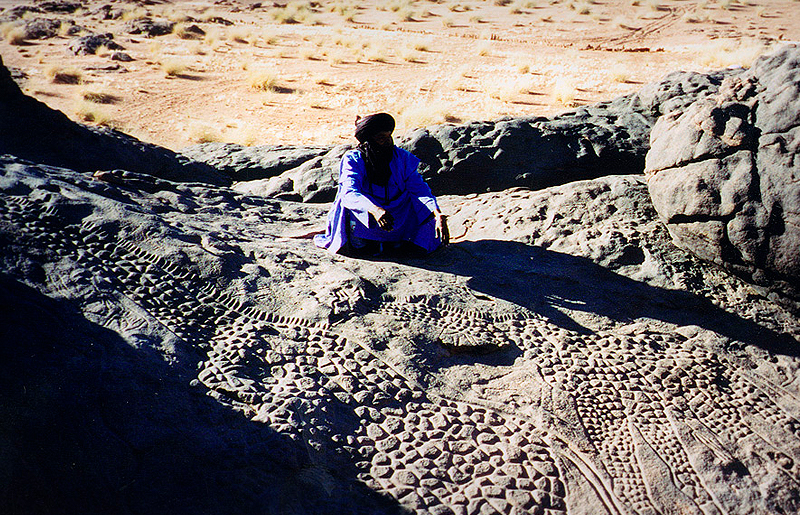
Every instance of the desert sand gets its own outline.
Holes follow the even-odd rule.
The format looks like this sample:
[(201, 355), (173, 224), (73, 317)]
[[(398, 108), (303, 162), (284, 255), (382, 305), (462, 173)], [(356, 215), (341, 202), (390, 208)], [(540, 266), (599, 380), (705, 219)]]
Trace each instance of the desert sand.
[[(532, 1), (353, 1), (321, 2), (134, 2), (87, 1), (73, 13), (27, 13), (27, 19), (39, 16), (62, 20), (62, 36), (14, 43), (8, 36), (16, 23), (5, 23), (0, 51), (7, 66), (23, 71), (25, 92), (81, 122), (108, 124), (150, 142), (176, 149), (200, 142), (221, 141), (252, 145), (279, 144), (332, 144), (350, 141), (354, 116), (379, 110), (394, 113), (399, 119), (398, 133), (434, 123), (497, 119), (506, 116), (547, 116), (573, 107), (623, 95), (676, 70), (706, 71), (731, 66), (746, 66), (777, 42), (800, 40), (800, 3), (792, 0), (738, 2), (727, 0), (697, 3), (682, 0)], [(97, 55), (76, 56), (66, 48), (72, 37), (63, 35), (71, 24), (93, 33), (111, 33), (132, 62), (111, 61), (112, 52), (101, 48)], [(128, 33), (127, 24), (145, 17), (178, 23), (173, 33), (154, 37)], [(79, 76), (80, 84), (58, 84), (51, 82), (55, 71), (71, 69)], [(25, 5), (18, 1), (2, 0), (0, 7)], [(199, 27), (205, 35), (187, 33), (186, 27)], [(106, 3), (112, 11), (98, 10)]]

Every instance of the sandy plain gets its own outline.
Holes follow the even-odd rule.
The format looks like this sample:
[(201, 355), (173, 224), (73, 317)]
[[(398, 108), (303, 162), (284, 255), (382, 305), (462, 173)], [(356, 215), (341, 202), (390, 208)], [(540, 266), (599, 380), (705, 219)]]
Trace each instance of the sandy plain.
[[(731, 66), (748, 66), (759, 55), (785, 42), (800, 40), (800, 0), (712, 0), (697, 2), (685, 0), (440, 0), (253, 2), (249, 0), (188, 1), (182, 2), (88, 0), (74, 13), (27, 13), (24, 18), (44, 17), (62, 20), (61, 35), (49, 39), (16, 41), (11, 35), (20, 21), (2, 23), (0, 50), (4, 63), (18, 72), (25, 92), (81, 122), (106, 124), (150, 142), (176, 149), (204, 141), (221, 141), (252, 145), (277, 144), (335, 144), (352, 140), (353, 121), (358, 114), (387, 110), (398, 118), (398, 133), (435, 123), (491, 120), (507, 116), (548, 116), (581, 105), (625, 95), (676, 70), (706, 71)], [(83, 28), (78, 35), (109, 32), (133, 61), (121, 62), (110, 59), (113, 53), (102, 48), (96, 55), (76, 56), (69, 51), (67, 29), (73, 25)], [(173, 33), (154, 37), (128, 33), (127, 24), (144, 17), (177, 23)], [(57, 70), (74, 74), (79, 84), (56, 83), (51, 78)], [(39, 4), (0, 0), (0, 19), (14, 6)], [(117, 11), (117, 19), (104, 19), (103, 4)], [(189, 35), (188, 27), (200, 28), (204, 35)]]

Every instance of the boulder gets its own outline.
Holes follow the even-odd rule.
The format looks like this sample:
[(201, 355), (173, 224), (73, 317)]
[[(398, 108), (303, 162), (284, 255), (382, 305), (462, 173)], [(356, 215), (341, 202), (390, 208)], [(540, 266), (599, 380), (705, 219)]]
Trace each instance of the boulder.
[(119, 169), (142, 173), (181, 182), (200, 182), (219, 185), (230, 185), (230, 179), (208, 165), (193, 161), (186, 157), (167, 149), (143, 142), (113, 129), (87, 126), (73, 122), (61, 112), (51, 109), (45, 104), (23, 94), (0, 58), (0, 135), (0, 154), (10, 154), (33, 162), (65, 167), (82, 172)]
[(251, 147), (228, 143), (204, 143), (182, 149), (180, 153), (185, 156), (196, 161), (206, 163), (230, 176), (235, 181), (249, 181), (267, 179), (299, 166), (308, 161), (327, 153), (330, 149), (326, 147), (297, 147), (285, 145), (272, 145)]
[(304, 162), (300, 165), (279, 175), (266, 179), (238, 182), (232, 187), (239, 192), (287, 200), (310, 202), (329, 202), (334, 199), (337, 191), (339, 164), (343, 155), (353, 147), (346, 145), (341, 145)]
[(25, 22), (24, 28), (25, 32), (25, 39), (47, 39), (57, 36), (61, 27), (62, 22), (58, 20), (46, 18), (35, 18)]
[(37, 3), (38, 8), (44, 12), (59, 13), (73, 13), (82, 7), (80, 2), (71, 2), (67, 0), (56, 0), (54, 1), (46, 1)]
[(656, 210), (679, 246), (744, 278), (766, 294), (774, 296), (795, 311), (800, 312), (800, 176), (800, 46), (789, 45), (773, 54), (759, 59), (749, 71), (726, 78), (716, 95), (696, 101), (683, 112), (677, 111), (658, 120), (651, 134), (651, 148), (646, 158), (646, 171), (650, 191)]
[(75, 55), (92, 55), (96, 53), (99, 48), (104, 47), (110, 50), (125, 50), (122, 46), (113, 41), (113, 33), (107, 33), (105, 34), (93, 34), (76, 38), (69, 42), (67, 49)]
[(155, 20), (146, 17), (144, 18), (135, 19), (126, 23), (125, 27), (125, 31), (131, 34), (142, 34), (148, 37), (153, 37), (165, 35), (172, 33), (175, 23), (167, 20)]

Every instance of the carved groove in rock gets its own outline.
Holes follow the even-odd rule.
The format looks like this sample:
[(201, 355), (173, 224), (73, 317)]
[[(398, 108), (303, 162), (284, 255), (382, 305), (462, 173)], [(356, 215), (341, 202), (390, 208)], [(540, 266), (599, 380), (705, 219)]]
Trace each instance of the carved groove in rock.
[[(84, 219), (78, 226), (60, 218), (58, 210), (18, 196), (1, 195), (0, 218), (25, 236), (24, 248), (46, 248), (53, 255), (29, 257), (49, 262), (71, 260), (96, 290), (126, 298), (141, 309), (141, 313), (179, 338), (187, 348), (202, 349), (205, 354), (192, 384), (228, 407), (274, 429), (335, 465), (354, 468), (359, 481), (420, 513), (581, 513), (587, 499), (595, 499), (593, 513), (699, 513), (792, 512), (798, 508), (800, 412), (797, 396), (781, 385), (716, 355), (698, 338), (669, 333), (618, 334), (611, 330), (582, 335), (558, 326), (535, 313), (494, 314), (458, 308), (417, 298), (382, 301), (351, 318), (379, 315), (434, 328), (443, 346), (454, 352), (467, 347), (519, 348), (526, 369), (473, 382), (470, 393), (452, 397), (420, 380), (410, 378), (379, 349), (373, 348), (346, 324), (329, 326), (297, 317), (280, 316), (255, 306), (245, 297), (226, 293), (189, 266), (179, 266), (146, 250), (130, 239), (121, 239)], [(785, 480), (796, 488), (783, 494), (771, 487)], [(107, 312), (103, 325), (116, 324)]]

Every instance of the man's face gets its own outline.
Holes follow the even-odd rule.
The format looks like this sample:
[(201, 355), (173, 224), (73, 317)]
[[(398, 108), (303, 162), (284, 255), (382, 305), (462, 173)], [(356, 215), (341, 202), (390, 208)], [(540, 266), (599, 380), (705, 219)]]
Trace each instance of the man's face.
[(385, 132), (380, 132), (376, 134), (373, 138), (373, 142), (380, 147), (385, 148), (393, 146), (393, 141), (392, 136), (390, 131), (383, 131)]

